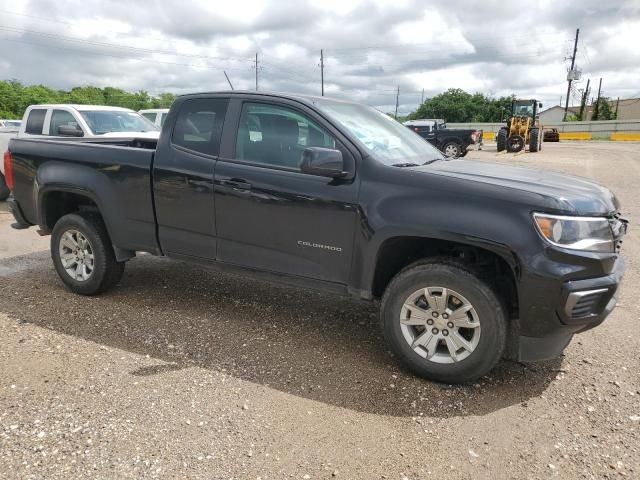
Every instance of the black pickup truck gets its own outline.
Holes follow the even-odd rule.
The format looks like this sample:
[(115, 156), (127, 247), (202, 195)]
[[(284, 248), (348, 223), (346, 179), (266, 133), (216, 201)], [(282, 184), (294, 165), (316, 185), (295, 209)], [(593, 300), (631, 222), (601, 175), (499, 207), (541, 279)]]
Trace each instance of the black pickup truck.
[(574, 335), (600, 324), (613, 309), (624, 263), (618, 251), (627, 223), (620, 215), (618, 201), (608, 189), (583, 178), (505, 165), (447, 159), (422, 138), (380, 112), (358, 104), (322, 98), (235, 91), (180, 96), (172, 105), (159, 140), (103, 139), (12, 139), (4, 158), (16, 229), (38, 224), (40, 234), (50, 234), (53, 266), (68, 289), (88, 296), (113, 288), (122, 276), (126, 262), (141, 251), (166, 256), (373, 301), (379, 301), (384, 334), (395, 355), (418, 375), (444, 382), (469, 382), (488, 372), (502, 356), (530, 362), (559, 355)]
[(454, 158), (463, 157), (468, 153), (469, 146), (477, 144), (481, 148), (483, 131), (472, 129), (449, 129), (443, 119), (420, 119), (418, 120), (409, 120), (402, 124), (415, 132), (443, 152), (445, 156)]

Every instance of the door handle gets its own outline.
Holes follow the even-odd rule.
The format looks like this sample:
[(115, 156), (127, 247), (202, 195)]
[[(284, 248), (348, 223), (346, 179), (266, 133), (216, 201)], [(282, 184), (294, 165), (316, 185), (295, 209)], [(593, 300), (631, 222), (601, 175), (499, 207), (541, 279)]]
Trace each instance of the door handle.
[(233, 179), (229, 179), (221, 180), (221, 184), (225, 186), (230, 187), (237, 190), (250, 190), (252, 186), (251, 184), (241, 179), (231, 178)]

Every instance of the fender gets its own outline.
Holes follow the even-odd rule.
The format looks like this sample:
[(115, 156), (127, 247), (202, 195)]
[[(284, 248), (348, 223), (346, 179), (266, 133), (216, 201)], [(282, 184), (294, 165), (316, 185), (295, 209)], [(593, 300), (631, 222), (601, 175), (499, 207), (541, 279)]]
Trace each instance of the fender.
[[(536, 234), (528, 215), (496, 205), (468, 202), (448, 203), (452, 198), (435, 196), (428, 199), (404, 198), (399, 201), (397, 197), (383, 202), (371, 209), (371, 216), (364, 221), (359, 222), (362, 227), (356, 242), (355, 260), (351, 285), (355, 286), (360, 296), (371, 298), (378, 260), (380, 252), (386, 242), (393, 238), (406, 237), (422, 239), (426, 242), (433, 241), (446, 241), (490, 251), (505, 261), (511, 270), (518, 285), (522, 270), (523, 261), (516, 252), (527, 253), (532, 242), (537, 243)], [(509, 244), (505, 243), (503, 239), (509, 239)]]
[(102, 217), (113, 244), (117, 251), (131, 251), (142, 250), (157, 253), (157, 244), (154, 238), (150, 240), (147, 229), (142, 230), (143, 223), (127, 217), (125, 213), (127, 209), (115, 187), (116, 183), (106, 173), (110, 167), (94, 169), (89, 166), (52, 161), (44, 164), (39, 168), (34, 181), (34, 199), (37, 207), (38, 217), (37, 222), (44, 231), (49, 232), (46, 223), (47, 207), (47, 195), (52, 192), (67, 192), (77, 194), (88, 198), (95, 203)]

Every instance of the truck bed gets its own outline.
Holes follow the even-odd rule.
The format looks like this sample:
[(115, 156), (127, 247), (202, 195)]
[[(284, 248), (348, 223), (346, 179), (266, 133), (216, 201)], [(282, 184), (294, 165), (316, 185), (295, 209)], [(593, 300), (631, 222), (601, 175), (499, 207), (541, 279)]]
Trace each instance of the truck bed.
[(67, 195), (82, 194), (92, 198), (102, 213), (114, 245), (123, 249), (158, 252), (158, 246), (155, 229), (155, 220), (151, 182), (151, 173), (157, 140), (125, 138), (85, 139), (15, 138), (9, 142), (9, 150), (13, 159), (15, 187), (13, 193), (27, 222), (31, 224), (45, 225), (46, 216), (55, 216), (56, 211), (46, 210), (44, 199), (53, 188), (64, 191)]

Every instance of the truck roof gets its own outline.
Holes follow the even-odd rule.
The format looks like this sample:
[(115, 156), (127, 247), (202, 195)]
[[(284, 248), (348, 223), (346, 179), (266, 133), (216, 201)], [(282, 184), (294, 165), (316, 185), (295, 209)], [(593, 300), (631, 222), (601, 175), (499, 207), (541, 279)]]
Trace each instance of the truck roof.
[(445, 123), (445, 119), (419, 119), (415, 120), (411, 120), (404, 122), (404, 125), (411, 126), (418, 126), (430, 124), (434, 123)]
[(130, 112), (134, 110), (126, 108), (113, 106), (97, 105), (73, 104), (36, 104), (34, 105), (30, 105), (30, 108), (59, 108), (63, 107), (72, 108), (78, 111), (98, 110), (111, 111), (123, 111)]
[(273, 97), (302, 101), (312, 103), (317, 100), (329, 100), (333, 102), (348, 103), (356, 103), (351, 101), (339, 99), (332, 97), (302, 94), (282, 92), (261, 91), (243, 90), (222, 90), (220, 91), (199, 92), (179, 95), (178, 98), (196, 97), (206, 95), (227, 95), (231, 96), (238, 95), (245, 95)]

